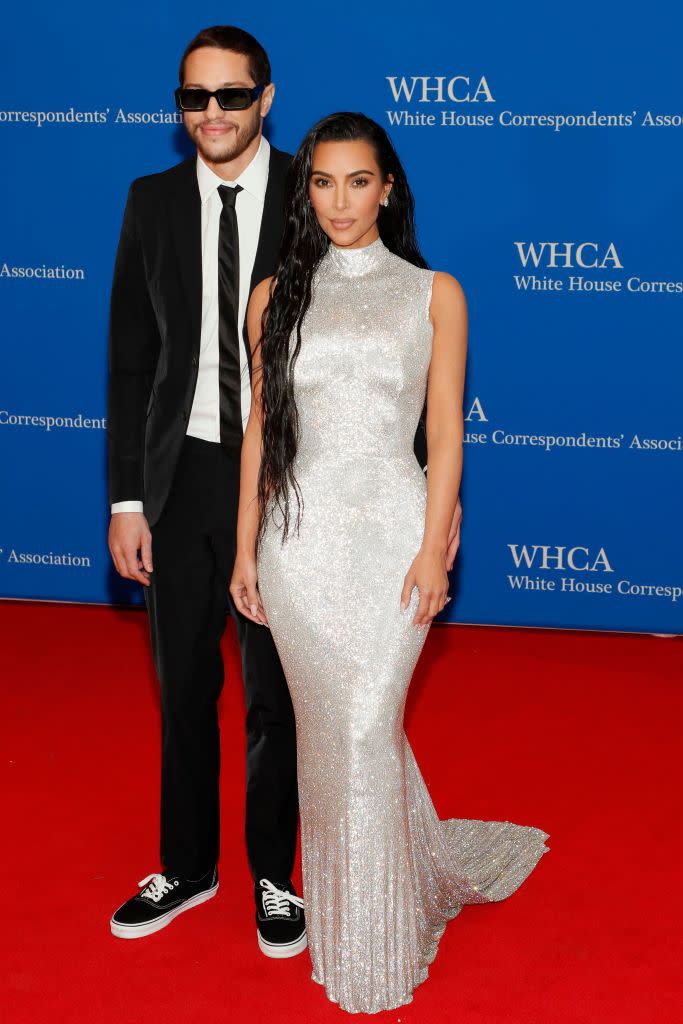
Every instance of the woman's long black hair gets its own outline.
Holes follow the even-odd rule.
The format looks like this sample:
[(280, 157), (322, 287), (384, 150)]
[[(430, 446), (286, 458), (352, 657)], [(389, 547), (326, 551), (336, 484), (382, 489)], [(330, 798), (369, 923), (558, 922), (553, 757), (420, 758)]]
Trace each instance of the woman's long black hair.
[[(320, 142), (361, 140), (371, 144), (384, 181), (393, 174), (393, 183), (387, 206), (379, 206), (378, 227), (383, 244), (392, 252), (418, 267), (427, 267), (417, 244), (414, 220), (414, 201), (403, 167), (385, 130), (376, 122), (360, 113), (338, 112), (326, 116), (310, 129), (294, 157), (286, 182), (284, 224), (275, 276), (277, 285), (264, 312), (260, 348), (262, 380), (262, 455), (258, 483), (259, 541), (264, 533), (266, 507), (271, 497), (282, 515), (282, 541), (288, 536), (290, 521), (290, 487), (296, 495), (298, 508), (296, 523), (297, 533), (300, 525), (303, 500), (292, 468), (297, 449), (299, 423), (293, 392), (293, 369), (301, 347), (301, 325), (311, 300), (311, 284), (314, 273), (329, 246), (329, 238), (321, 228), (309, 199), (309, 188), (314, 148)], [(290, 338), (296, 330), (296, 344), (290, 354)]]

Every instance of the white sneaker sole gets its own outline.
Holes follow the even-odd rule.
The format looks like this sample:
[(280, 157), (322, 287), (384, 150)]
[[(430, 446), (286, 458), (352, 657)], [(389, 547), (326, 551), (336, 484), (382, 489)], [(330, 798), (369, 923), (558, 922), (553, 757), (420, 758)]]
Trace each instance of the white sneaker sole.
[(257, 937), (260, 950), (268, 957), (277, 959), (293, 957), (301, 953), (306, 949), (308, 944), (306, 931), (297, 939), (292, 942), (284, 944), (272, 944), (263, 939), (257, 928)]
[(111, 933), (116, 937), (124, 939), (135, 939), (145, 937), (163, 929), (176, 917), (186, 911), (200, 905), (215, 896), (218, 889), (218, 882), (214, 887), (200, 893), (153, 921), (138, 925), (124, 925), (114, 921), (113, 916), (110, 922)]

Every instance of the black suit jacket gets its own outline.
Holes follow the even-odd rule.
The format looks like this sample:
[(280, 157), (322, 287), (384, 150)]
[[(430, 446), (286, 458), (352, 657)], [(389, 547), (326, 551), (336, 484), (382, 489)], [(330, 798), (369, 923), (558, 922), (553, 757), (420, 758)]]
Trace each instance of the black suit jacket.
[[(158, 520), (167, 497), (187, 427), (195, 391), (199, 359), (202, 299), (201, 203), (196, 174), (196, 156), (164, 172), (135, 179), (129, 190), (115, 264), (110, 308), (108, 429), (109, 445), (109, 486), (111, 503), (126, 500), (141, 500), (150, 526)], [(268, 179), (260, 232), (249, 291), (274, 272), (282, 227), (285, 177), (292, 157), (271, 146)], [(251, 357), (245, 323), (243, 342), (251, 369)]]
[[(110, 502), (141, 499), (149, 525), (157, 523), (169, 492), (188, 423), (195, 391), (199, 359), (202, 299), (201, 204), (196, 174), (196, 156), (164, 172), (135, 179), (129, 190), (114, 270), (110, 310), (108, 427)], [(282, 228), (285, 180), (292, 156), (271, 146), (268, 180), (257, 250), (249, 290), (274, 273)], [(425, 466), (424, 424), (422, 420), (414, 443), (418, 460)], [(251, 357), (245, 322), (243, 340), (251, 373)]]

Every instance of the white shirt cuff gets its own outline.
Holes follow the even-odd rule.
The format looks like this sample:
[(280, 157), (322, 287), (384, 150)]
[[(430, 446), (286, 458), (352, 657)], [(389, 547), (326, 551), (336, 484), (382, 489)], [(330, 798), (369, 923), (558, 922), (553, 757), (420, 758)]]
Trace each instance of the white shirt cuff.
[(143, 501), (131, 500), (129, 501), (124, 501), (113, 503), (111, 506), (111, 514), (122, 512), (132, 512), (143, 513)]

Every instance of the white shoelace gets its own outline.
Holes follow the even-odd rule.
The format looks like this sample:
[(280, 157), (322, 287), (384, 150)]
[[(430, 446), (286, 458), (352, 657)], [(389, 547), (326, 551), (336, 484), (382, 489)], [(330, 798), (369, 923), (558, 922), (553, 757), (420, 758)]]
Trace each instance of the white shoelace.
[(139, 895), (150, 899), (156, 903), (165, 895), (173, 889), (174, 883), (168, 881), (164, 875), (159, 873), (154, 873), (147, 876), (138, 883), (141, 888), (146, 886)]
[(290, 916), (290, 903), (302, 908), (304, 907), (304, 900), (291, 893), (279, 889), (266, 879), (261, 879), (260, 884), (265, 891), (262, 895), (262, 898), (265, 911), (268, 916), (274, 916), (279, 915)]

